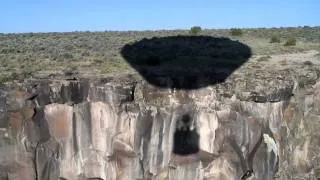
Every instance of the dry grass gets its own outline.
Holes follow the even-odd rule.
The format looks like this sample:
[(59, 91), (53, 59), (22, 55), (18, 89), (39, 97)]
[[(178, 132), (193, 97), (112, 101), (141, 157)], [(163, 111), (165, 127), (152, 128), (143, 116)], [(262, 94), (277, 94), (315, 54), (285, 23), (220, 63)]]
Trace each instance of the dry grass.
[[(59, 33), (35, 33), (13, 34), (0, 34), (0, 84), (12, 79), (23, 78), (42, 72), (49, 71), (65, 71), (69, 70), (81, 72), (82, 71), (93, 71), (98, 74), (118, 73), (129, 72), (133, 70), (123, 58), (120, 54), (120, 50), (125, 44), (135, 42), (145, 38), (181, 35), (189, 35), (189, 30), (174, 30), (172, 31), (146, 31), (140, 32), (136, 31), (118, 32), (81, 32)], [(295, 52), (313, 49), (320, 51), (320, 27), (301, 27), (301, 28), (241, 29), (243, 36), (232, 36), (229, 29), (213, 30), (203, 29), (200, 35), (219, 37), (228, 37), (248, 45), (252, 50), (253, 54), (264, 55), (278, 54), (291, 52)], [(296, 38), (297, 42), (296, 46), (283, 46), (283, 44), (273, 43), (269, 43), (272, 36), (278, 36), (282, 41), (292, 36)]]

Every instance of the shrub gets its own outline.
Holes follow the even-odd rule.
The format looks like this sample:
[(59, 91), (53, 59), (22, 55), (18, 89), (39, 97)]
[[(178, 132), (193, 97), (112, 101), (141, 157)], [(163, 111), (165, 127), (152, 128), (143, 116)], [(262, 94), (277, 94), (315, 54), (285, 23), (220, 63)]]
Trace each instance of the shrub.
[(270, 43), (280, 43), (281, 42), (279, 37), (277, 36), (272, 36), (270, 40)]
[(237, 28), (231, 28), (230, 31), (231, 35), (234, 36), (242, 36), (243, 35), (243, 31), (241, 29)]
[(191, 26), (190, 33), (190, 34), (195, 35), (199, 34), (202, 30), (200, 26), (193, 26), (192, 28)]
[(270, 57), (272, 56), (263, 56), (258, 59), (257, 60), (258, 62), (267, 61), (272, 58)]
[(4, 83), (10, 80), (9, 77), (5, 76), (0, 76), (0, 84)]
[(307, 66), (312, 66), (314, 64), (310, 61), (304, 61), (303, 64)]
[(104, 62), (103, 61), (102, 59), (94, 59), (94, 63), (96, 64), (100, 64)]
[(284, 45), (285, 46), (295, 46), (296, 44), (296, 39), (293, 37), (292, 37), (288, 39), (287, 40)]
[(61, 56), (62, 60), (69, 59), (73, 59), (73, 54), (68, 52), (66, 52), (61, 54), (60, 53), (60, 58)]

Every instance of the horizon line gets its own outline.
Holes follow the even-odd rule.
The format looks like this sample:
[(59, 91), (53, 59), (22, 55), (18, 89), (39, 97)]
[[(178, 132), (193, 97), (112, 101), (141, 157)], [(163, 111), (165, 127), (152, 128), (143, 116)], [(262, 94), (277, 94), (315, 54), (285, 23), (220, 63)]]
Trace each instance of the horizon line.
[(83, 30), (63, 31), (35, 31), (15, 32), (0, 32), (0, 35), (20, 34), (33, 34), (31, 33), (37, 34), (41, 34), (60, 33), (93, 33), (112, 32), (149, 32), (168, 31), (185, 31), (190, 30), (191, 27), (198, 26), (202, 28), (202, 30), (229, 30), (234, 28), (246, 30), (255, 29), (277, 29), (296, 28), (320, 28), (320, 25), (316, 25), (312, 26), (308, 25), (290, 26), (280, 26), (260, 27), (238, 27), (218, 28), (202, 27), (199, 25), (195, 25), (188, 28), (171, 28), (161, 29), (163, 28), (155, 29), (136, 29), (128, 30), (130, 29), (114, 30)]

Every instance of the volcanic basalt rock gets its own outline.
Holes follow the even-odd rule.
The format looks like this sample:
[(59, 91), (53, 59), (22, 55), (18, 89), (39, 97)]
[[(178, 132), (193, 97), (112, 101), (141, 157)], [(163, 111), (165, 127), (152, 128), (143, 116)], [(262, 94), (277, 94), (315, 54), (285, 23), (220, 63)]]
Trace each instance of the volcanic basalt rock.
[[(238, 69), (222, 83), (196, 89), (159, 88), (150, 84), (138, 75), (115, 77), (78, 77), (71, 80), (43, 78), (34, 77), (20, 82), (9, 82), (0, 86), (0, 179), (24, 179), (29, 180), (86, 179), (123, 180), (146, 179), (179, 179), (183, 180), (206, 179), (266, 179), (316, 179), (320, 177), (320, 145), (319, 140), (320, 114), (320, 82), (317, 67), (294, 64), (287, 67), (276, 67), (268, 62), (264, 65), (265, 71), (254, 67), (254, 58), (250, 63)], [(185, 146), (176, 141), (180, 138), (187, 141), (194, 149), (189, 152), (174, 152), (175, 147)], [(193, 133), (180, 136), (175, 130), (183, 128)], [(179, 124), (179, 120), (190, 125), (184, 127)]]

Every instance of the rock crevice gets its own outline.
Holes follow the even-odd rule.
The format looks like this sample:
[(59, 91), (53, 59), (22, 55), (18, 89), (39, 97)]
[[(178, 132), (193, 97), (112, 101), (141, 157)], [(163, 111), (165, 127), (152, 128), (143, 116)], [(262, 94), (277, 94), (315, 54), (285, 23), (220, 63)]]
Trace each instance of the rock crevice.
[[(223, 83), (195, 90), (186, 90), (159, 88), (150, 85), (143, 80), (132, 77), (120, 78), (91, 79), (85, 78), (72, 81), (35, 80), (31, 79), (21, 83), (8, 84), (0, 87), (0, 153), (0, 178), (5, 179), (42, 179), (46, 180), (67, 179), (174, 179), (237, 179), (241, 178), (266, 179), (289, 179), (295, 177), (319, 177), (319, 157), (314, 149), (319, 149), (318, 136), (319, 119), (320, 89), (318, 77), (312, 70), (301, 71), (305, 75), (293, 80), (290, 76), (281, 76), (266, 72), (263, 80), (254, 77), (254, 72), (241, 78), (236, 73)], [(310, 78), (303, 85), (299, 82), (302, 77)], [(271, 146), (277, 149), (270, 150)]]

